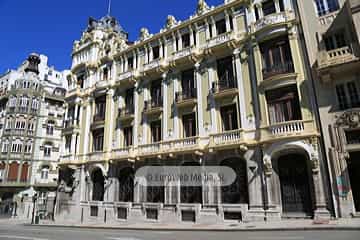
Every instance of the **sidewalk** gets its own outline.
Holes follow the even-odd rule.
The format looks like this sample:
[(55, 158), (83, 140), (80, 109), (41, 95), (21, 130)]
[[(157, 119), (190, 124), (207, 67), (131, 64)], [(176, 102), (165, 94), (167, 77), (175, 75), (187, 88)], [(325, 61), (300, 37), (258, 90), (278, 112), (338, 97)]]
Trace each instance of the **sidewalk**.
[(59, 224), (48, 221), (42, 221), (36, 226), (57, 227), (89, 228), (110, 229), (135, 230), (154, 230), (177, 231), (280, 231), (303, 230), (356, 230), (360, 231), (360, 219), (342, 219), (340, 220), (336, 220), (321, 222), (316, 222), (313, 220), (284, 220), (276, 222), (229, 223), (213, 225), (183, 223), (179, 224), (142, 223), (132, 224), (120, 223), (115, 225), (105, 224), (81, 224), (77, 225)]

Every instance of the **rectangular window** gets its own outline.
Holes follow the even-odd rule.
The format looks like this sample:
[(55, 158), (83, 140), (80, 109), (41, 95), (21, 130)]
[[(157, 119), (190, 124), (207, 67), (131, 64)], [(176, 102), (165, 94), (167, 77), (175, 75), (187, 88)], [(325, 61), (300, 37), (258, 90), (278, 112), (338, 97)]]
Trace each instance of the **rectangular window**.
[(133, 88), (126, 90), (125, 101), (125, 103), (126, 109), (131, 110), (133, 110), (134, 106), (134, 90), (135, 92), (134, 88)]
[(347, 46), (347, 44), (345, 36), (343, 31), (330, 35), (324, 36), (324, 41), (326, 50), (329, 51)]
[(339, 5), (338, 0), (315, 0), (318, 15), (321, 16), (322, 16), (335, 11), (339, 9)]
[(347, 109), (349, 107), (346, 95), (345, 87), (344, 84), (340, 84), (336, 86), (336, 92), (339, 105), (339, 108), (342, 110)]
[(360, 129), (355, 129), (357, 130), (351, 130), (345, 131), (346, 138), (347, 144), (360, 144)]
[(161, 121), (162, 120), (158, 120), (158, 121), (151, 122), (150, 126), (151, 130), (151, 137), (152, 143), (160, 142), (162, 140)]
[(182, 36), (182, 44), (183, 46), (181, 47), (185, 48), (190, 47), (190, 34), (188, 33), (184, 34)]
[(219, 35), (227, 32), (226, 27), (226, 23), (225, 19), (223, 19), (216, 22), (216, 27), (217, 35)]
[(217, 60), (217, 68), (218, 84), (220, 89), (224, 89), (235, 88), (236, 86), (234, 75), (233, 61), (231, 56), (228, 57), (220, 59)]
[(133, 144), (133, 127), (127, 127), (123, 129), (124, 137), (124, 145), (125, 147), (132, 146)]
[(100, 121), (105, 120), (106, 102), (105, 96), (104, 96), (97, 98), (95, 102), (95, 121)]
[(357, 89), (355, 82), (348, 82), (347, 85), (347, 87), (349, 95), (351, 106), (351, 107), (356, 108), (356, 107), (360, 107), (360, 101)]
[(195, 89), (194, 73), (194, 69), (190, 69), (190, 70), (183, 71), (181, 74), (181, 86), (182, 88), (183, 96), (193, 97), (195, 96), (191, 96), (192, 90)]
[(190, 114), (184, 115), (182, 119), (184, 131), (184, 136), (185, 138), (190, 137), (196, 136), (197, 129), (196, 126), (196, 122), (195, 113)]
[(50, 146), (44, 146), (44, 156), (49, 157), (51, 156), (51, 151), (52, 147)]
[(134, 67), (134, 58), (132, 57), (130, 57), (127, 59), (128, 63), (128, 70), (132, 70)]
[(274, 0), (268, 0), (270, 1), (263, 2), (262, 5), (263, 15), (266, 16), (271, 14), (276, 13), (276, 9), (275, 5)]
[(93, 132), (93, 151), (95, 152), (99, 151), (103, 151), (104, 134), (104, 130), (102, 128), (101, 130), (97, 130)]
[(158, 46), (156, 46), (152, 48), (153, 54), (153, 59), (156, 60), (154, 59), (159, 59), (160, 57), (160, 47)]
[(281, 37), (265, 43), (261, 44), (260, 49), (261, 49), (263, 66), (263, 79), (269, 78), (275, 75), (287, 73), (290, 73), (294, 71), (291, 52), (289, 43), (288, 38)]
[(161, 107), (162, 103), (162, 94), (161, 81), (157, 80), (159, 81), (156, 81), (152, 82), (151, 87), (151, 103), (152, 107)]
[(237, 115), (236, 104), (232, 104), (234, 105), (225, 106), (220, 108), (220, 112), (221, 116), (223, 131), (229, 131), (238, 129), (238, 124)]
[(265, 95), (266, 95), (266, 99), (268, 104), (268, 108), (270, 124), (274, 124), (284, 122), (297, 120), (301, 120), (301, 112), (298, 95), (296, 86), (291, 86), (289, 87), (285, 87), (274, 90), (267, 91)]

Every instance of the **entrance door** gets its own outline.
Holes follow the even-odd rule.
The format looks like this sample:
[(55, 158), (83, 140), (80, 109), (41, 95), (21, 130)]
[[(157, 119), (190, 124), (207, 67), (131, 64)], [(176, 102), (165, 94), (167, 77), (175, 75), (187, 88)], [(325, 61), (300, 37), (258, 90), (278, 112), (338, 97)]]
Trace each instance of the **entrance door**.
[(360, 171), (360, 152), (355, 152), (357, 153), (351, 153), (348, 162), (348, 170), (350, 181), (352, 192), (354, 204), (356, 212), (360, 212), (360, 179), (359, 175)]
[(312, 211), (311, 197), (310, 196), (309, 176), (305, 157), (301, 155), (297, 154), (289, 154), (291, 155), (286, 155), (279, 158), (278, 163), (279, 174), (281, 189), (282, 203), (283, 213), (304, 213), (307, 215), (311, 215)]

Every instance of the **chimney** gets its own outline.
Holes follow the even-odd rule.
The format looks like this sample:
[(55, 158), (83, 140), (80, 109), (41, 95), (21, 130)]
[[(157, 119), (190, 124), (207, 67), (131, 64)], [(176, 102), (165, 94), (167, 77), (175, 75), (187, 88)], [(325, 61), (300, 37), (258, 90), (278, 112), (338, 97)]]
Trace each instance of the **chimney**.
[(39, 72), (38, 65), (39, 65), (41, 60), (40, 59), (39, 55), (34, 53), (33, 53), (29, 55), (28, 60), (27, 58), (28, 64), (26, 68), (25, 67), (25, 72), (33, 72), (37, 74), (39, 74)]

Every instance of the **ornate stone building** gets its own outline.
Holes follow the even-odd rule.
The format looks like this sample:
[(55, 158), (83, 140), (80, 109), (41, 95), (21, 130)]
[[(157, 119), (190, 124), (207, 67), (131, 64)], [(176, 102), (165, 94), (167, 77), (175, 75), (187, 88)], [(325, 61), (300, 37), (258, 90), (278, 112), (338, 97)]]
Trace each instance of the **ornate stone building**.
[[(295, 6), (288, 0), (254, 1), (226, 1), (220, 6), (210, 7), (203, 1), (199, 0), (196, 12), (183, 22), (170, 15), (160, 33), (152, 34), (145, 28), (141, 29), (139, 39), (130, 43), (127, 34), (113, 17), (107, 16), (99, 20), (91, 19), (80, 40), (74, 43), (71, 74), (68, 79), (69, 91), (66, 96), (67, 109), (63, 139), (63, 154), (61, 158), (60, 184), (56, 214), (56, 221), (84, 223), (159, 222), (182, 222), (211, 223), (229, 221), (248, 221), (279, 220), (284, 217), (300, 217), (329, 218), (326, 182), (326, 166), (323, 161), (313, 107), (310, 76), (307, 66)], [(236, 172), (236, 180), (228, 188), (206, 185), (195, 187), (184, 187), (180, 183), (158, 187), (144, 187), (134, 175), (141, 166), (229, 166)]]
[(64, 115), (64, 99), (66, 87), (62, 73), (47, 65), (47, 57), (43, 55), (31, 54), (28, 58), (18, 69), (9, 71), (0, 77), (0, 177), (0, 187), (1, 207), (0, 212), (10, 214), (10, 210), (18, 216), (30, 217), (32, 210), (32, 196), (37, 192), (39, 197), (38, 206), (39, 214), (46, 214), (47, 205), (53, 205), (58, 178), (57, 163), (60, 156), (61, 133)]
[(304, 31), (309, 62), (314, 80), (314, 86), (316, 90), (322, 134), (324, 141), (324, 147), (328, 163), (331, 181), (332, 198), (336, 216), (341, 217), (359, 216), (360, 208), (360, 186), (359, 182), (360, 164), (360, 122), (359, 118), (360, 96), (360, 85), (359, 81), (360, 57), (359, 39), (360, 35), (360, 1), (328, 0), (317, 0), (315, 1), (298, 1), (298, 6)]

